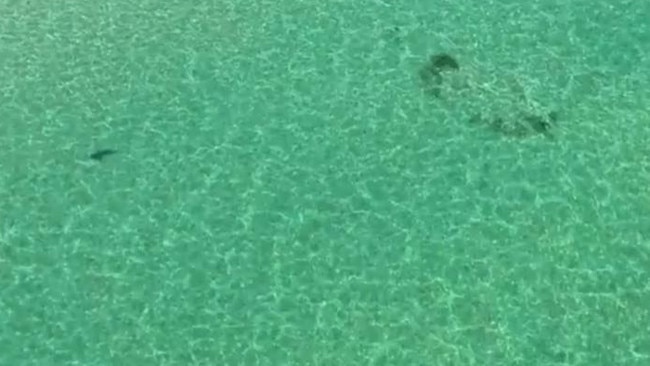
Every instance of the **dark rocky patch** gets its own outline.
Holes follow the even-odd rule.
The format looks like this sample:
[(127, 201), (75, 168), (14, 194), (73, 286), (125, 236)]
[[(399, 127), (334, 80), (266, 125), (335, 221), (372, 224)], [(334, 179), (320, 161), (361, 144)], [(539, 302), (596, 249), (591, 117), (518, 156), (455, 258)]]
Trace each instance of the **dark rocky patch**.
[(458, 71), (460, 68), (458, 61), (447, 53), (440, 53), (430, 56), (429, 62), (422, 67), (419, 73), (425, 89), (425, 91), (439, 98), (441, 94), (443, 79), (443, 73), (451, 71)]

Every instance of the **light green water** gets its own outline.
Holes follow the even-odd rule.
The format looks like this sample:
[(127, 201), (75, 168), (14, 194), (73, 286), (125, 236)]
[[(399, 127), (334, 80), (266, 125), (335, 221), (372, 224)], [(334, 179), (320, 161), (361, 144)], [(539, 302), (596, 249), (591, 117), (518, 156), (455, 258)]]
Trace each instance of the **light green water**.
[[(634, 2), (613, 6), (604, 1), (464, 1), (334, 1), (187, 1), (13, 2), (0, 2), (0, 365), (347, 365), (504, 365), (647, 365), (650, 361), (650, 61), (649, 3)], [(553, 137), (508, 138), (469, 119), (482, 111), (505, 113), (518, 93), (525, 94), (527, 103), (559, 111)], [(460, 62), (459, 79), (475, 86), (436, 98), (424, 92), (417, 73), (431, 54), (447, 52)], [(107, 148), (119, 151), (99, 162), (88, 159), (90, 152)]]

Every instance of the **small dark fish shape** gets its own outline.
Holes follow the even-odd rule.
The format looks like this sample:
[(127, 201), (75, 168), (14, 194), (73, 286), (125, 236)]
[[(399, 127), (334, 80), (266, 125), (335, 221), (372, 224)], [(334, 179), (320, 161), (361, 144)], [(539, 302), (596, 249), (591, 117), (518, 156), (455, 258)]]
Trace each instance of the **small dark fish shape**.
[(103, 158), (117, 153), (119, 151), (112, 149), (101, 149), (89, 155), (90, 159), (97, 161), (102, 161)]

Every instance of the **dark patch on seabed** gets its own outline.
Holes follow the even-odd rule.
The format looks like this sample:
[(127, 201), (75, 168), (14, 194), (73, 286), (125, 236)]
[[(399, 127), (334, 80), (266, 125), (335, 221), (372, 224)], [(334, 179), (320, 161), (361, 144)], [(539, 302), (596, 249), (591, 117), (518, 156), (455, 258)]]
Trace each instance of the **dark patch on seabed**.
[[(532, 103), (523, 92), (516, 90), (522, 87), (510, 90), (504, 90), (503, 100), (513, 100), (518, 102), (512, 104), (514, 110), (502, 110), (502, 114), (493, 115), (484, 111), (480, 111), (473, 113), (469, 121), (472, 124), (485, 126), (503, 136), (511, 138), (526, 138), (539, 135), (554, 138), (554, 130), (558, 121), (558, 111), (542, 112), (533, 109), (529, 106), (537, 103)], [(446, 80), (452, 73), (462, 72), (460, 62), (454, 57), (447, 53), (437, 53), (430, 56), (428, 61), (419, 71), (420, 78), (423, 83), (425, 92), (437, 98), (442, 98)], [(477, 98), (486, 95), (485, 90), (476, 87), (463, 95)], [(500, 103), (500, 100), (494, 100), (495, 103)]]

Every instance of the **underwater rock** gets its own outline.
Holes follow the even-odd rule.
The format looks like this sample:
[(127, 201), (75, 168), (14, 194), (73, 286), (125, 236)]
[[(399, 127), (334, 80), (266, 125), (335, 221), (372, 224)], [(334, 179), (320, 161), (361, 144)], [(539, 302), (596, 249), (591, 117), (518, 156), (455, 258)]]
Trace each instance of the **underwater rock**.
[(537, 135), (543, 135), (547, 137), (553, 137), (553, 129), (557, 120), (557, 112), (554, 111), (547, 114), (534, 114), (526, 113), (514, 115), (508, 118), (501, 116), (486, 116), (480, 113), (473, 116), (470, 120), (471, 123), (483, 125), (500, 134), (507, 137), (520, 138), (525, 138)]
[(428, 62), (418, 71), (426, 92), (439, 99), (445, 96), (446, 105), (458, 110), (469, 111), (470, 123), (485, 126), (505, 137), (524, 138), (540, 135), (553, 138), (553, 131), (558, 119), (558, 113), (547, 109), (530, 96), (531, 90), (524, 88), (524, 84), (520, 81), (521, 75), (506, 71), (505, 78), (498, 70), (488, 69), (481, 65), (466, 64), (461, 71), (458, 60), (446, 53), (440, 53), (430, 56)]
[(458, 71), (460, 68), (458, 61), (451, 56), (445, 53), (431, 55), (428, 63), (421, 68), (419, 74), (424, 86), (425, 91), (439, 98), (441, 95), (443, 79), (443, 74), (450, 71)]

